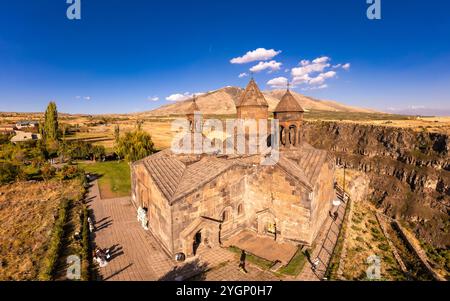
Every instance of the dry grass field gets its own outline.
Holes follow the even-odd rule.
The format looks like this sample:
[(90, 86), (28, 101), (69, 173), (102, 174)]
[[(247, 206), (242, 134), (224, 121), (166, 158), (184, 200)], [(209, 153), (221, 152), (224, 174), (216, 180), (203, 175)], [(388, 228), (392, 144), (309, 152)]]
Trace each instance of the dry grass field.
[[(151, 135), (157, 149), (162, 149), (170, 147), (172, 139), (175, 134), (171, 129), (171, 122), (178, 116), (148, 116), (144, 114), (122, 115), (70, 115), (62, 114), (60, 118), (60, 123), (69, 126), (78, 126), (80, 131), (66, 137), (67, 140), (81, 140), (104, 146), (108, 152), (113, 152), (114, 148), (114, 129), (115, 125), (119, 125), (121, 134), (135, 129), (138, 120), (143, 121), (142, 128)], [(419, 117), (378, 113), (344, 112), (310, 111), (305, 113), (305, 120), (310, 121), (334, 121), (346, 123), (352, 123), (383, 126), (390, 127), (409, 128), (418, 131), (423, 131), (445, 133), (450, 135), (450, 117)], [(35, 114), (17, 113), (12, 114), (0, 113), (0, 125), (14, 124), (16, 121), (30, 119), (39, 120), (43, 114), (33, 113)], [(215, 118), (219, 119), (234, 118), (234, 115), (208, 115), (203, 118)], [(104, 124), (98, 124), (104, 121), (107, 123)]]
[(42, 260), (45, 255), (47, 247), (61, 200), (75, 198), (79, 192), (80, 186), (77, 180), (61, 182), (57, 181), (39, 182), (20, 182), (8, 185), (0, 186), (0, 280), (36, 280)]

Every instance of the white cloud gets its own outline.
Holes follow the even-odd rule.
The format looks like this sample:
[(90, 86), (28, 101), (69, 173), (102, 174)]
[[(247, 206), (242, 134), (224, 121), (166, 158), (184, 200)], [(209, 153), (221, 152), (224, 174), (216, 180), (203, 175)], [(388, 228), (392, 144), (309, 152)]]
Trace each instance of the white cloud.
[(83, 99), (84, 100), (89, 100), (87, 101), (91, 100), (91, 97), (89, 96), (75, 96), (75, 98), (79, 100)]
[(159, 101), (160, 98), (157, 96), (149, 96), (148, 99), (150, 101)]
[(312, 64), (310, 61), (306, 60), (302, 60), (300, 63), (301, 67), (297, 67), (292, 69), (291, 72), (293, 77), (301, 77), (305, 75), (309, 75), (310, 73), (319, 72), (323, 72), (325, 68), (329, 67), (331, 65), (327, 62), (329, 62), (330, 58), (328, 57), (319, 57), (312, 61)]
[(286, 77), (277, 77), (272, 79), (267, 82), (267, 85), (271, 86), (273, 88), (285, 88), (287, 86), (288, 80)]
[(305, 84), (309, 83), (309, 82), (311, 79), (311, 77), (307, 74), (304, 75), (295, 77), (293, 77), (293, 84), (297, 85), (298, 84)]
[(334, 71), (327, 71), (329, 72), (322, 73), (320, 74), (316, 77), (310, 79), (308, 83), (311, 85), (319, 85), (324, 83), (326, 79), (332, 78), (336, 76), (336, 72)]
[(326, 56), (322, 56), (324, 57), (320, 57), (313, 60), (313, 63), (316, 64), (325, 64), (329, 62), (330, 60), (330, 58)]
[(347, 64), (342, 65), (342, 69), (347, 70), (349, 70), (351, 65), (350, 63), (345, 63)]
[(177, 102), (178, 101), (182, 101), (190, 99), (194, 97), (194, 95), (199, 96), (204, 94), (206, 94), (201, 92), (197, 93), (194, 93), (186, 92), (182, 94), (180, 93), (176, 93), (166, 97), (166, 100), (171, 101)]
[(319, 86), (315, 86), (303, 88), (302, 87), (302, 91), (315, 90), (324, 89), (328, 87), (328, 85), (327, 84), (323, 84)]
[(231, 59), (230, 62), (233, 64), (243, 64), (252, 62), (257, 61), (264, 61), (269, 60), (278, 55), (282, 51), (277, 51), (273, 49), (257, 48), (258, 49), (252, 51), (248, 51), (245, 55)]
[(273, 60), (269, 62), (260, 62), (256, 65), (251, 68), (250, 69), (251, 72), (255, 72), (256, 73), (264, 70), (269, 69), (269, 73), (271, 72), (280, 70), (282, 63), (278, 62), (277, 62), (274, 60)]
[(411, 105), (408, 107), (412, 110), (414, 110), (425, 109), (426, 107), (422, 105)]
[(247, 77), (248, 75), (248, 74), (244, 72), (245, 73), (240, 73), (238, 77), (241, 78)]
[(189, 99), (191, 96), (192, 95), (188, 92), (186, 92), (182, 94), (178, 93), (173, 94), (167, 97), (166, 96), (166, 100), (171, 101), (175, 101), (173, 102), (180, 101), (181, 101)]
[(348, 63), (344, 65), (340, 64), (332, 65), (330, 64), (331, 58), (326, 56), (315, 58), (313, 61), (307, 60), (301, 60), (298, 67), (292, 68), (291, 72), (292, 78), (292, 82), (294, 85), (303, 84), (314, 86), (315, 87), (310, 87), (305, 90), (317, 89), (323, 89), (328, 87), (325, 83), (327, 80), (336, 77), (337, 73), (336, 71), (330, 71), (331, 68), (336, 69), (345, 67), (346, 71), (351, 65)]
[(301, 66), (305, 66), (310, 64), (310, 61), (308, 60), (301, 60), (300, 64)]

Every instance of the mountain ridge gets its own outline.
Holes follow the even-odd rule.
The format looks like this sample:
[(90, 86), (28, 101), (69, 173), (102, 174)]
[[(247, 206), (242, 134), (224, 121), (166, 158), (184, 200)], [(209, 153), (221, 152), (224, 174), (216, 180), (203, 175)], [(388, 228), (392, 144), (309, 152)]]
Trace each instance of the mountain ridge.
[[(228, 86), (219, 89), (207, 92), (198, 96), (196, 100), (198, 106), (203, 114), (214, 115), (220, 115), (235, 114), (237, 110), (235, 106), (244, 89), (239, 87)], [(376, 113), (381, 113), (375, 110), (357, 107), (348, 105), (332, 100), (320, 100), (292, 91), (294, 97), (305, 111), (316, 110), (320, 111), (349, 112)], [(173, 115), (183, 115), (193, 98), (168, 104), (167, 104), (152, 110), (138, 113), (138, 115), (160, 116)], [(268, 91), (262, 91), (266, 100), (269, 105), (269, 111), (272, 112), (284, 94), (286, 90), (272, 90)]]

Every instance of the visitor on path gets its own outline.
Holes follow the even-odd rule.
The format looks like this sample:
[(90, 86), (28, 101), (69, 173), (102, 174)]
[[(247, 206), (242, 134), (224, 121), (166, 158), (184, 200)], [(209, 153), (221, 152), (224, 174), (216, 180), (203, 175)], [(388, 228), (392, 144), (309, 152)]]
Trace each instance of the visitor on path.
[(95, 231), (95, 227), (90, 217), (88, 217), (87, 221), (88, 219), (89, 229), (89, 230), (91, 233)]
[(98, 248), (96, 248), (94, 252), (94, 261), (98, 263), (100, 267), (104, 267), (107, 266), (108, 262), (107, 261), (106, 256), (102, 249)]
[(313, 263), (312, 269), (315, 271), (316, 269), (317, 271), (317, 269), (320, 264), (320, 261), (318, 257)]
[(246, 255), (245, 251), (243, 249), (241, 253), (239, 267), (242, 272), (247, 273), (247, 271), (245, 267)]
[(334, 212), (334, 217), (333, 218), (335, 222), (338, 218), (338, 212), (336, 212), (338, 211)]

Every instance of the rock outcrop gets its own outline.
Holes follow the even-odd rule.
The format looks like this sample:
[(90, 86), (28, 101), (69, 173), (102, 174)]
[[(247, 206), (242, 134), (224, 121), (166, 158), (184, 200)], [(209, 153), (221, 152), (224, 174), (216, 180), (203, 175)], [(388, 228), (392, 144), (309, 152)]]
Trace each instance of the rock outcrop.
[(407, 222), (419, 238), (437, 247), (448, 247), (450, 243), (450, 221), (449, 217), (450, 207), (450, 161), (449, 156), (450, 140), (448, 135), (407, 129), (380, 126), (360, 125), (351, 123), (335, 122), (304, 122), (304, 138), (315, 147), (329, 150), (334, 156), (338, 165), (365, 172), (370, 180), (369, 198), (388, 215)]

